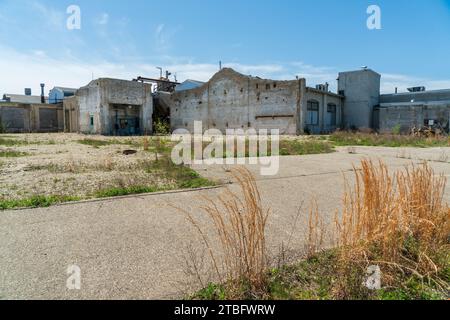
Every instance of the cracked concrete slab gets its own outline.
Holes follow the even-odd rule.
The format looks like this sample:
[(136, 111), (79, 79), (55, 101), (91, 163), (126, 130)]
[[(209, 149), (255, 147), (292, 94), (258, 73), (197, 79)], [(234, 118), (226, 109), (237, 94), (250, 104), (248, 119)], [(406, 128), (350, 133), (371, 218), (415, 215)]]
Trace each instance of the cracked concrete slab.
[[(86, 202), (46, 208), (0, 212), (0, 299), (157, 299), (180, 298), (190, 291), (198, 288), (199, 284), (192, 281), (186, 274), (185, 259), (188, 253), (188, 247), (201, 248), (201, 241), (178, 208), (182, 208), (192, 213), (202, 226), (208, 226), (208, 219), (200, 209), (204, 196), (213, 198), (223, 192), (223, 188), (187, 192), (138, 196), (92, 202)], [(418, 164), (422, 160), (408, 159), (396, 156), (399, 149), (356, 147), (351, 154), (345, 147), (333, 154), (285, 157), (281, 158), (279, 175), (272, 177), (259, 176), (257, 166), (248, 166), (256, 175), (264, 205), (272, 210), (268, 224), (268, 244), (273, 257), (277, 254), (281, 244), (290, 240), (292, 252), (299, 253), (303, 250), (308, 206), (312, 199), (317, 199), (320, 211), (326, 221), (331, 222), (335, 212), (341, 201), (344, 175), (351, 177), (350, 171), (362, 158), (383, 159), (391, 169), (398, 169), (413, 162)], [(442, 151), (450, 154), (450, 148), (437, 149), (409, 149), (417, 159), (427, 157), (436, 172), (450, 176), (450, 164), (432, 160), (436, 153)], [(66, 283), (68, 277), (67, 270), (69, 265), (78, 265), (81, 269), (81, 290), (67, 290)], [(222, 166), (208, 167), (195, 167), (204, 176), (230, 179), (229, 174)], [(445, 198), (450, 202), (450, 190), (447, 186)], [(237, 186), (233, 183), (229, 188), (236, 190)]]

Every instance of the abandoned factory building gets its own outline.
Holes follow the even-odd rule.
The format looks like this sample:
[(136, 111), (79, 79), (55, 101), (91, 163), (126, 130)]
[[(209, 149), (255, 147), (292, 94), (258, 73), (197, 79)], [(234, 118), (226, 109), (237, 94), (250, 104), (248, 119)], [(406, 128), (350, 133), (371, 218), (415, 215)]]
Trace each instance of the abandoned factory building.
[(229, 68), (223, 68), (205, 83), (189, 79), (182, 83), (169, 81), (168, 76), (154, 79), (140, 77), (132, 81), (104, 78), (98, 79), (77, 90), (56, 86), (51, 92), (51, 105), (42, 89), (41, 97), (32, 96), (28, 88), (25, 96), (5, 94), (0, 104), (0, 129), (7, 132), (46, 132), (59, 131), (109, 135), (140, 135), (153, 133), (153, 123), (157, 120), (169, 123), (171, 130), (182, 129), (193, 131), (195, 121), (202, 121), (203, 130), (216, 129), (224, 132), (228, 129), (279, 129), (280, 134), (290, 135), (303, 134), (325, 134), (340, 129), (373, 129), (379, 132), (390, 132), (394, 130), (407, 133), (413, 128), (432, 127), (448, 133), (450, 120), (450, 89), (428, 91), (423, 87), (410, 88), (408, 93), (380, 94), (381, 74), (366, 68), (361, 70), (339, 73), (336, 93), (330, 92), (328, 82), (311, 87), (306, 85), (306, 79), (286, 80), (271, 80), (241, 74)]
[(344, 97), (330, 92), (327, 85), (318, 86), (314, 88), (306, 87), (305, 79), (286, 81), (267, 80), (243, 75), (229, 68), (224, 68), (219, 72), (208, 82), (193, 89), (179, 91), (169, 94), (159, 94), (158, 100), (170, 109), (171, 126), (172, 130), (183, 128), (193, 131), (194, 121), (203, 121), (203, 130), (212, 129), (217, 129), (224, 132), (228, 129), (279, 129), (281, 134), (293, 135), (307, 131), (313, 133), (330, 132), (341, 126), (342, 120), (342, 112)]
[(194, 121), (202, 121), (204, 130), (215, 128), (224, 131), (228, 129), (279, 129), (281, 134), (293, 135), (306, 133), (317, 134), (325, 134), (340, 129), (371, 129), (381, 132), (391, 132), (396, 128), (403, 133), (408, 133), (414, 128), (431, 127), (448, 133), (450, 120), (450, 89), (428, 91), (423, 87), (410, 88), (408, 93), (380, 94), (381, 75), (370, 69), (365, 68), (361, 70), (339, 73), (336, 93), (329, 92), (329, 84), (323, 84), (312, 87), (306, 86), (306, 79), (300, 79), (289, 81), (277, 81), (242, 75), (231, 69), (224, 68), (220, 71), (208, 82), (189, 90), (183, 90), (168, 94), (157, 94), (159, 103), (169, 108), (172, 130), (183, 128), (192, 131)]
[(131, 135), (152, 134), (153, 98), (151, 85), (135, 81), (131, 81), (103, 78), (91, 82), (86, 86), (78, 89), (75, 95), (64, 100), (64, 124), (66, 132), (77, 132), (89, 134), (116, 135)]

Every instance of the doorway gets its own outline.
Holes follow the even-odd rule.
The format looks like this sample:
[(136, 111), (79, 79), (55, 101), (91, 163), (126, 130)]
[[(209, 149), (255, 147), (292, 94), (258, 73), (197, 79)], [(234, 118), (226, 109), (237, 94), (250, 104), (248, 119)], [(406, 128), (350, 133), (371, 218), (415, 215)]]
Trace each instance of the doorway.
[(111, 117), (112, 128), (111, 133), (112, 135), (121, 136), (126, 136), (141, 135), (141, 124), (140, 122), (141, 118), (140, 116), (141, 106), (131, 105), (112, 105), (110, 108), (112, 116)]

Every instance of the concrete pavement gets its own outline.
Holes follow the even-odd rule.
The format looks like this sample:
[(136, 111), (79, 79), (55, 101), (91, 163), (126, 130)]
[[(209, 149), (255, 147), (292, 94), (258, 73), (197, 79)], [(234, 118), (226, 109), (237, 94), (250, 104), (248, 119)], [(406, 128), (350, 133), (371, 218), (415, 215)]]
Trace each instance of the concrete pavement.
[[(186, 265), (187, 247), (201, 248), (200, 240), (181, 212), (173, 207), (183, 208), (193, 213), (202, 225), (207, 226), (209, 221), (198, 208), (202, 203), (201, 196), (215, 197), (224, 190), (215, 189), (164, 194), (135, 196), (118, 199), (71, 204), (46, 208), (0, 212), (0, 299), (156, 299), (179, 298), (199, 285), (186, 275)], [(340, 148), (339, 152), (332, 154), (291, 157), (282, 157), (279, 175), (272, 177), (256, 176), (264, 205), (271, 208), (268, 230), (268, 241), (272, 254), (276, 253), (282, 242), (286, 243), (292, 236), (290, 249), (299, 253), (303, 248), (308, 205), (313, 198), (317, 199), (321, 213), (327, 221), (331, 221), (342, 195), (343, 175), (364, 157), (381, 158), (393, 169), (428, 159), (436, 172), (450, 176), (450, 163), (444, 161), (447, 154), (450, 158), (450, 148), (422, 149), (404, 148), (400, 149), (355, 147), (355, 149)], [(66, 289), (67, 269), (71, 265), (78, 265), (81, 269), (81, 290), (70, 290)], [(203, 176), (225, 179), (229, 179), (229, 174), (222, 166), (208, 167), (198, 166), (198, 170)], [(450, 202), (450, 188), (446, 187), (446, 199)], [(250, 170), (257, 173), (259, 168), (249, 166)], [(229, 185), (234, 190), (237, 185)]]

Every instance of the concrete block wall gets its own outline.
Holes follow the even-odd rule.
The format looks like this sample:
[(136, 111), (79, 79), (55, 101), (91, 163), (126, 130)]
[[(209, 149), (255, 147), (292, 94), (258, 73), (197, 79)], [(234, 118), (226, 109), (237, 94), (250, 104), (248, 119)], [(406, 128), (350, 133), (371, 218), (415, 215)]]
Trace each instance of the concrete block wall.
[(0, 118), (3, 130), (9, 133), (29, 133), (34, 132), (38, 133), (53, 132), (58, 132), (62, 131), (64, 127), (63, 120), (63, 109), (62, 104), (31, 104), (9, 103), (0, 102)]

